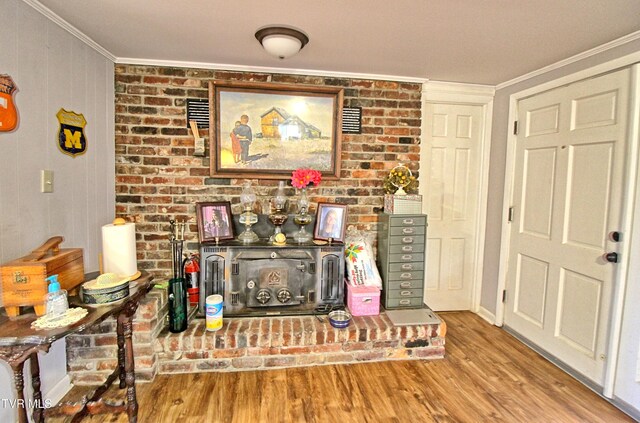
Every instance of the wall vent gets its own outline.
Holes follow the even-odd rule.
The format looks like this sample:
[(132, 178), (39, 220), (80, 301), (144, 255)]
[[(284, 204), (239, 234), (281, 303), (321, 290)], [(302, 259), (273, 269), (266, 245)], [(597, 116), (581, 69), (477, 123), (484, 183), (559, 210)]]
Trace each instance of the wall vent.
[(186, 99), (187, 111), (187, 127), (189, 127), (189, 121), (196, 121), (198, 128), (209, 128), (209, 103), (207, 99)]

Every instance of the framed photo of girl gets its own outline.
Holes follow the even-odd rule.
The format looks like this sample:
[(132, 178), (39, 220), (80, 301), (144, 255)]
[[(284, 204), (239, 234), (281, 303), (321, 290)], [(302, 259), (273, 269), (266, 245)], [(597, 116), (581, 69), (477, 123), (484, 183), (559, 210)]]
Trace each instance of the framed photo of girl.
[(196, 204), (196, 211), (199, 237), (201, 243), (209, 242), (213, 242), (217, 240), (225, 240), (234, 238), (231, 209), (230, 202), (204, 202)]
[(347, 218), (347, 206), (343, 204), (325, 203), (318, 203), (317, 216), (314, 231), (314, 239), (321, 240), (327, 240), (331, 239), (333, 241), (344, 242), (345, 233)]

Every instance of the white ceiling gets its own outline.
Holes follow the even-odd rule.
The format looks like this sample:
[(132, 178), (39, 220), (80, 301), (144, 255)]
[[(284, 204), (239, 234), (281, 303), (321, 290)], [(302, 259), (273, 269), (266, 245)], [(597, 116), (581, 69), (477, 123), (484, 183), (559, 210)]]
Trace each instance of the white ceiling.
[[(42, 4), (100, 45), (120, 62), (171, 61), (209, 64), (292, 69), (300, 71), (381, 75), (409, 78), (496, 85), (541, 68), (640, 30), (640, 0), (305, 0), (280, 0), (275, 2), (211, 0), (39, 0)], [(280, 24), (299, 28), (309, 36), (310, 42), (299, 54), (289, 59), (279, 60), (266, 54), (254, 36), (256, 30), (269, 24)]]

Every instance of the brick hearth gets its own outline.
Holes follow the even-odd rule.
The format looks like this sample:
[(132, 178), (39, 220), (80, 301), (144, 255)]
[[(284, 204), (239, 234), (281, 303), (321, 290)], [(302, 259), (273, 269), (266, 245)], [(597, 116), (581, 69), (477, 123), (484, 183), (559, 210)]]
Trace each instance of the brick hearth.
[(402, 359), (426, 359), (443, 358), (446, 323), (412, 326), (394, 327), (386, 315), (377, 316), (355, 317), (347, 329), (335, 329), (329, 324), (327, 318), (323, 324), (313, 316), (246, 318), (224, 319), (224, 327), (217, 332), (206, 332), (204, 319), (193, 320), (187, 331), (179, 334), (160, 333), (159, 373), (187, 373), (207, 371), (233, 371), (370, 361)]
[[(323, 324), (313, 316), (275, 316), (260, 318), (225, 318), (223, 328), (216, 332), (206, 332), (204, 319), (193, 319), (185, 332), (173, 334), (166, 330), (167, 300), (166, 290), (154, 289), (141, 304), (134, 318), (134, 345), (137, 381), (150, 381), (159, 373), (182, 373), (216, 371), (235, 371), (388, 360), (435, 359), (444, 357), (446, 327), (445, 323), (410, 326), (393, 326), (387, 315), (355, 317), (347, 329), (335, 329), (329, 325), (327, 318)], [(74, 384), (89, 385), (102, 383), (115, 367), (117, 362), (115, 321), (107, 320), (84, 334), (69, 336), (67, 342), (68, 370)]]

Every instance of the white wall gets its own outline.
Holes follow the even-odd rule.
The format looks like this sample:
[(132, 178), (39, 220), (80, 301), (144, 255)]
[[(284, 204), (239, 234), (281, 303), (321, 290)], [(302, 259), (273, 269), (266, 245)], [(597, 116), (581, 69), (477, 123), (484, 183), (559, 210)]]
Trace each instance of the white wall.
[[(85, 272), (97, 270), (101, 226), (111, 221), (115, 214), (114, 77), (114, 63), (21, 1), (17, 0), (0, 0), (0, 74), (9, 74), (19, 88), (14, 97), (20, 119), (18, 128), (11, 132), (0, 132), (0, 264), (23, 256), (54, 235), (62, 235), (65, 239), (61, 247), (83, 247)], [(88, 142), (87, 153), (73, 158), (61, 153), (57, 146), (58, 122), (55, 115), (60, 108), (84, 114), (87, 121), (85, 132)], [(57, 384), (66, 375), (66, 360), (63, 343), (48, 354), (47, 365), (43, 366), (43, 393)], [(52, 170), (54, 174), (54, 193), (40, 194), (40, 173), (42, 169)], [(5, 372), (0, 371), (0, 395), (7, 395), (6, 387), (13, 385)], [(14, 421), (13, 410), (2, 409), (0, 403), (0, 421)]]

